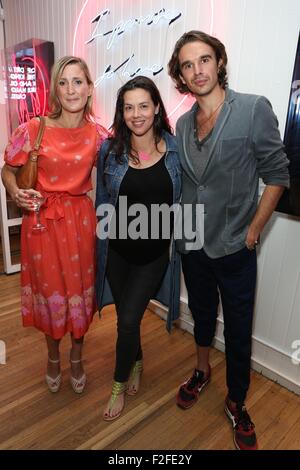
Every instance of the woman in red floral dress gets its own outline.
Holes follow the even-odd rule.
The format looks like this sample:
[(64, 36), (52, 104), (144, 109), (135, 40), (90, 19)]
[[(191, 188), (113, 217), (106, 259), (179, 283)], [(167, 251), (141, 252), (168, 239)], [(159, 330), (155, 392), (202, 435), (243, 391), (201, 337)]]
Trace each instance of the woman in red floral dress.
[[(22, 224), (21, 245), (21, 265), (22, 317), (24, 326), (34, 326), (45, 334), (48, 351), (48, 362), (46, 380), (50, 392), (57, 392), (61, 384), (59, 345), (61, 339), (67, 332), (71, 334), (72, 347), (70, 352), (71, 372), (71, 384), (75, 393), (81, 393), (85, 387), (86, 379), (81, 360), (83, 340), (95, 313), (94, 288), (95, 254), (94, 252), (96, 219), (92, 201), (86, 194), (92, 189), (91, 174), (99, 147), (107, 135), (107, 131), (93, 120), (92, 103), (93, 83), (86, 63), (80, 58), (69, 56), (61, 59), (54, 65), (51, 79), (50, 100), (50, 112), (46, 118), (46, 125), (39, 152), (38, 167), (38, 177), (36, 188), (27, 190), (18, 188), (15, 175), (19, 167), (25, 164), (31, 151), (37, 135), (39, 126), (39, 119), (35, 118), (17, 128), (11, 138), (5, 152), (5, 165), (2, 172), (3, 182), (12, 198), (18, 206), (25, 210)], [(45, 201), (40, 210), (41, 223), (47, 228), (43, 231), (31, 230), (35, 220), (32, 199), (33, 195), (42, 196)]]

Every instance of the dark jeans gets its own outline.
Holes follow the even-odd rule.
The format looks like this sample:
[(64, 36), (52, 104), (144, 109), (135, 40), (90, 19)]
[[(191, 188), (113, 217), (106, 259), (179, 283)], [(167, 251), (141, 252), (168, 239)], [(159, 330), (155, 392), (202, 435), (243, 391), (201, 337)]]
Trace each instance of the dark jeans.
[(229, 397), (233, 402), (241, 402), (245, 400), (250, 381), (250, 372), (252, 325), (257, 270), (256, 251), (245, 248), (236, 253), (212, 260), (205, 254), (204, 250), (194, 251), (182, 256), (182, 264), (185, 281), (188, 293), (188, 303), (194, 319), (194, 337), (197, 345), (207, 347), (211, 345), (215, 332), (220, 292), (222, 302), (224, 321), (224, 333), (226, 353), (226, 363), (227, 367), (226, 374)]
[(118, 320), (117, 327), (118, 334), (116, 348), (116, 365), (114, 379), (119, 382), (127, 382), (134, 361), (142, 359), (142, 352), (140, 338), (140, 325), (145, 310), (150, 300), (155, 294), (161, 282), (167, 268), (169, 258), (168, 250), (157, 259), (145, 265), (134, 265), (129, 263), (120, 255), (115, 251), (109, 248), (106, 274), (114, 299), (116, 307)]

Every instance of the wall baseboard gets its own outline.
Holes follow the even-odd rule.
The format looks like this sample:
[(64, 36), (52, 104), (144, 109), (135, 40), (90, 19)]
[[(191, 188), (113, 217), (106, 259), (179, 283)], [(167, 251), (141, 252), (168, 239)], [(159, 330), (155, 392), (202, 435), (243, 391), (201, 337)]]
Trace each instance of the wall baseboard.
[[(299, 364), (293, 366), (292, 359), (287, 353), (264, 341), (253, 336), (252, 356), (251, 361), (251, 366), (255, 371), (260, 373), (264, 376), (288, 389), (298, 395), (300, 395), (300, 385), (297, 381), (298, 370)], [(180, 309), (181, 315), (176, 323), (178, 327), (188, 332), (193, 335), (193, 320), (186, 303), (181, 301)], [(223, 336), (223, 319), (218, 318), (217, 325), (216, 334), (213, 346), (224, 353), (225, 347)], [(167, 308), (155, 301), (151, 301), (148, 308), (166, 321), (167, 313)], [(291, 371), (290, 377), (282, 371)], [(277, 366), (280, 365), (280, 370)]]

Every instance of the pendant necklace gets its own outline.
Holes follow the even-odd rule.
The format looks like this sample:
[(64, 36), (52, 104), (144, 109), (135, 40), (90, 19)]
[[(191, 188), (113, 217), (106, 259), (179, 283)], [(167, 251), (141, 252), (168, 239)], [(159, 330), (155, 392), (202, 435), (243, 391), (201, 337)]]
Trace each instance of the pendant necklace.
[(154, 148), (149, 152), (141, 151), (137, 151), (138, 157), (140, 160), (144, 161), (148, 161), (150, 160), (153, 153), (155, 152), (156, 148)]
[(152, 159), (151, 158), (154, 152), (158, 150), (159, 154), (160, 153), (156, 146), (154, 146), (150, 152), (149, 152), (142, 150), (139, 151), (135, 150), (135, 151), (137, 154), (140, 161), (145, 161), (150, 162), (148, 161)]
[(218, 110), (223, 104), (225, 100), (223, 100), (217, 107), (210, 116), (210, 117), (201, 122), (199, 122), (199, 127), (201, 127), (205, 124), (210, 121), (213, 116), (215, 115)]
[[(214, 127), (215, 123), (215, 119), (211, 120), (217, 115), (217, 112), (221, 107), (224, 103), (225, 99), (225, 97), (219, 104), (209, 117), (204, 120), (197, 122), (197, 119), (195, 115), (195, 119), (194, 136), (198, 149), (200, 145), (200, 150), (202, 149), (202, 145), (206, 139), (211, 133)], [(208, 124), (208, 126), (204, 125)]]
[(139, 159), (145, 161), (149, 161), (150, 157), (150, 155), (143, 151), (139, 152), (138, 153)]

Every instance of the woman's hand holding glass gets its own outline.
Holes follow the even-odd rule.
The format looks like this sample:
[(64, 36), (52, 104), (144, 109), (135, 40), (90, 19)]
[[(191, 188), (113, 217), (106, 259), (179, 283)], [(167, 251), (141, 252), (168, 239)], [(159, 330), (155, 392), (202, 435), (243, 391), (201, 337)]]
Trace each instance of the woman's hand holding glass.
[(12, 195), (12, 197), (17, 206), (28, 211), (35, 211), (34, 206), (32, 202), (32, 196), (41, 197), (43, 196), (37, 191), (33, 189), (18, 189), (14, 195)]
[(35, 231), (38, 230), (44, 230), (47, 228), (40, 222), (40, 213), (39, 213), (41, 205), (46, 201), (41, 194), (41, 193), (33, 189), (24, 190), (19, 188), (15, 195), (14, 199), (17, 205), (23, 209), (34, 212), (34, 223), (31, 229)]

